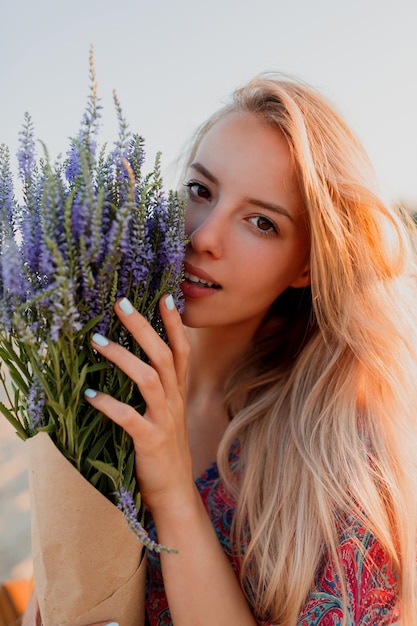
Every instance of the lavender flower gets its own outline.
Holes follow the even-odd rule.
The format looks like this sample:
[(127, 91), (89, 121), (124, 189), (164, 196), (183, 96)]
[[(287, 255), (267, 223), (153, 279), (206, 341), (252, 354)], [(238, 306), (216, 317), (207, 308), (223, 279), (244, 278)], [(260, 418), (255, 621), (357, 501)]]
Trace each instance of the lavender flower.
[(90, 95), (87, 103), (87, 107), (84, 113), (77, 139), (72, 140), (70, 148), (67, 153), (67, 158), (65, 170), (67, 180), (71, 183), (75, 183), (77, 179), (82, 173), (82, 156), (86, 157), (87, 166), (92, 170), (94, 169), (95, 158), (97, 146), (97, 139), (99, 131), (99, 124), (101, 116), (101, 108), (97, 94), (97, 88), (94, 65), (93, 51), (91, 49), (90, 56)]
[(38, 378), (34, 377), (28, 393), (27, 402), (27, 409), (29, 424), (29, 428), (36, 432), (38, 430), (44, 425), (43, 413), (45, 405), (46, 396), (42, 385)]
[(27, 291), (26, 282), (24, 274), (21, 251), (11, 234), (3, 241), (2, 252), (2, 280), (4, 288), (10, 299), (13, 306), (24, 301)]
[(17, 218), (16, 213), (16, 204), (13, 192), (13, 180), (10, 168), (10, 156), (7, 147), (3, 145), (0, 148), (0, 252), (0, 291), (2, 295), (0, 309), (0, 321), (5, 327), (9, 328), (14, 307), (24, 299), (26, 288), (22, 256), (15, 239)]
[(129, 130), (129, 127), (123, 115), (122, 109), (116, 93), (114, 90), (113, 97), (118, 120), (119, 132), (119, 138), (115, 143), (115, 147), (112, 153), (112, 159), (114, 179), (114, 190), (117, 199), (118, 199), (123, 203), (127, 198), (129, 187), (129, 178), (126, 169), (122, 163), (128, 159), (129, 147), (131, 139), (131, 134)]
[(3, 236), (6, 230), (8, 234), (13, 230), (14, 224), (15, 203), (14, 192), (13, 179), (10, 166), (10, 153), (8, 148), (3, 143), (0, 147), (0, 213), (1, 219), (0, 226)]
[(18, 159), (19, 173), (24, 186), (24, 193), (30, 186), (31, 179), (33, 175), (35, 163), (35, 147), (33, 123), (29, 114), (25, 113), (24, 125), (20, 133), (20, 138), (19, 147), (17, 155)]
[[(132, 134), (132, 139), (129, 145), (128, 161), (130, 162), (133, 172), (135, 178), (138, 183), (142, 182), (141, 181), (142, 171), (142, 167), (144, 163), (145, 157), (145, 141), (143, 137), (136, 134)], [(136, 197), (135, 199), (137, 203), (140, 199)]]
[(117, 506), (122, 512), (130, 528), (141, 542), (149, 549), (158, 553), (177, 553), (177, 550), (164, 546), (151, 539), (149, 535), (138, 520), (139, 514), (136, 508), (132, 497), (130, 493), (126, 488), (122, 486), (116, 492)]
[[(113, 306), (118, 297), (127, 296), (138, 310), (149, 319), (160, 336), (165, 337), (158, 312), (158, 300), (167, 292), (173, 293), (179, 302), (185, 244), (182, 203), (174, 193), (164, 193), (158, 155), (153, 172), (143, 174), (145, 150), (143, 137), (130, 132), (116, 94), (114, 100), (119, 127), (118, 137), (111, 151), (98, 145), (101, 109), (97, 95), (92, 55), (90, 61), (90, 92), (79, 132), (71, 141), (64, 161), (51, 162), (45, 145), (41, 159), (36, 155), (32, 120), (26, 113), (18, 151), (19, 175), (23, 189), (23, 202), (18, 202), (15, 196), (8, 148), (0, 146), (0, 353), (10, 373), (12, 393), (7, 390), (5, 379), (0, 377), (13, 407), (0, 409), (16, 428), (23, 439), (34, 435), (41, 429), (47, 432), (68, 460), (98, 489), (123, 510), (131, 527), (149, 548), (167, 550), (148, 537), (139, 520), (143, 512), (135, 509), (133, 503), (140, 500), (134, 470), (132, 438), (85, 402), (82, 391), (87, 384), (104, 391), (142, 412), (144, 401), (138, 389), (126, 375), (94, 352), (89, 341), (93, 329), (109, 336), (143, 358), (140, 348), (115, 316)], [(114, 493), (115, 475), (131, 492), (120, 491), (117, 497)]]
[(178, 196), (170, 192), (168, 202), (162, 194), (159, 198), (158, 205), (154, 208), (152, 221), (150, 223), (150, 227), (153, 232), (153, 240), (158, 242), (155, 251), (155, 268), (151, 286), (153, 290), (156, 286), (155, 281), (156, 276), (165, 283), (167, 291), (172, 293), (177, 301), (177, 305), (181, 311), (182, 305), (182, 295), (180, 289), (180, 284), (182, 277), (182, 269), (184, 254), (184, 245), (185, 237), (183, 217), (182, 213), (178, 211)]

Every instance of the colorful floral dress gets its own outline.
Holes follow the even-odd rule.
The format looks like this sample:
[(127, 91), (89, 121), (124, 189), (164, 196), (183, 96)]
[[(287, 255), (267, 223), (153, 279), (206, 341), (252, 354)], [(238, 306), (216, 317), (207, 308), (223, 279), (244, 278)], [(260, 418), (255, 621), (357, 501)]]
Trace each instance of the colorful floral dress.
[[(397, 603), (397, 586), (396, 579), (386, 555), (375, 537), (357, 521), (350, 520), (349, 530), (341, 534), (341, 547), (348, 598), (347, 626), (387, 626), (396, 623), (399, 618)], [(299, 616), (297, 626), (341, 626), (343, 617), (343, 609), (341, 585), (334, 565), (325, 553), (317, 570), (315, 586)], [(212, 522), (219, 540), (234, 569), (238, 573), (238, 563), (231, 550), (230, 541), (230, 531), (234, 507), (234, 503), (219, 476), (217, 464), (215, 462), (195, 481)], [(150, 626), (172, 626), (171, 619), (165, 594), (159, 558), (158, 554), (150, 553), (148, 565), (147, 610)], [(271, 622), (258, 620), (260, 626), (274, 626)]]

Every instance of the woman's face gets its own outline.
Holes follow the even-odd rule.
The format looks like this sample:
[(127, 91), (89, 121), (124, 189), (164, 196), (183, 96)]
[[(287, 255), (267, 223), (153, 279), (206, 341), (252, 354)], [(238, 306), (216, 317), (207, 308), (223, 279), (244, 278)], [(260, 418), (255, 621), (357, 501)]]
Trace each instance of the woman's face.
[(188, 196), (186, 211), (186, 231), (191, 240), (187, 249), (184, 281), (182, 287), (185, 298), (184, 324), (191, 327), (240, 326), (253, 333), (261, 322), (274, 300), (289, 286), (300, 287), (309, 284), (309, 237), (303, 213), (303, 204), (288, 146), (280, 130), (266, 125), (252, 113), (233, 113), (215, 123), (202, 139), (195, 156), (187, 171), (186, 185)]

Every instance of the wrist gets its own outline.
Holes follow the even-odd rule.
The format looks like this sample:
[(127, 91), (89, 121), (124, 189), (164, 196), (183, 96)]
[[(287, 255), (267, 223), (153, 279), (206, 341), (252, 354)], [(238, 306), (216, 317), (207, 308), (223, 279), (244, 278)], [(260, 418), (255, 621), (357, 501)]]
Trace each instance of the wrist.
[(188, 541), (194, 534), (196, 539), (200, 532), (206, 527), (212, 529), (212, 525), (194, 482), (187, 493), (182, 492), (178, 497), (173, 497), (169, 499), (164, 499), (155, 506), (150, 509), (157, 532), (159, 542), (169, 545), (174, 548), (179, 549), (184, 540)]

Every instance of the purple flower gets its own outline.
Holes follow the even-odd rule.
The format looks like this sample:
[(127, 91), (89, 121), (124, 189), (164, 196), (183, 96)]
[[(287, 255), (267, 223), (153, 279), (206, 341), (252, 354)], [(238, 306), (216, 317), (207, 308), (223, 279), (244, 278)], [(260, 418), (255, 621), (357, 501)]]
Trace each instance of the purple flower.
[(22, 258), (21, 252), (14, 238), (10, 237), (3, 242), (2, 251), (2, 278), (3, 286), (14, 305), (24, 302), (27, 294), (27, 284), (23, 269)]
[(61, 335), (67, 335), (78, 332), (82, 326), (80, 319), (80, 314), (78, 309), (74, 300), (74, 288), (71, 281), (63, 277), (58, 277), (53, 290), (53, 296), (48, 299), (48, 309), (52, 315), (49, 332), (51, 338), (54, 342), (58, 342)]
[[(146, 156), (145, 149), (145, 141), (143, 137), (139, 135), (134, 134), (130, 143), (128, 153), (128, 160), (132, 168), (137, 184), (137, 190), (142, 178), (142, 167)], [(137, 203), (139, 200), (138, 196), (134, 197)]]
[(41, 383), (38, 378), (34, 377), (27, 396), (27, 407), (29, 423), (30, 428), (34, 431), (38, 430), (44, 425), (43, 412), (46, 400), (46, 396)]
[(59, 162), (53, 167), (48, 161), (42, 164), (40, 176), (41, 180), (39, 192), (40, 196), (40, 221), (42, 230), (40, 248), (40, 271), (42, 275), (48, 275), (52, 273), (53, 263), (50, 257), (58, 257), (52, 252), (52, 248), (56, 248), (64, 259), (67, 257), (69, 243), (66, 236), (66, 230), (65, 226), (66, 214), (65, 210), (67, 193), (63, 179), (62, 166)]
[(39, 206), (38, 203), (33, 206), (33, 211), (22, 211), (22, 218), (20, 226), (20, 230), (22, 241), (21, 250), (23, 261), (28, 272), (31, 277), (33, 289), (36, 289), (36, 285), (39, 281), (40, 260), (42, 253), (42, 245), (43, 241)]
[(181, 274), (185, 253), (185, 235), (183, 221), (183, 213), (178, 208), (179, 201), (177, 196), (171, 193), (166, 202), (165, 198), (161, 198), (158, 205), (154, 209), (154, 216), (151, 225), (153, 232), (153, 237), (156, 242), (156, 261), (152, 285), (152, 289), (158, 289), (160, 284), (164, 284), (164, 290), (173, 294), (180, 309), (182, 308), (182, 297), (180, 289)]
[(119, 274), (119, 281), (118, 296), (122, 296), (132, 292), (138, 300), (147, 292), (150, 274), (154, 263), (155, 254), (147, 223), (148, 222), (147, 207), (142, 197), (138, 203), (131, 200), (127, 206), (129, 213), (129, 227), (125, 238), (123, 251), (124, 255), (123, 262)]
[(25, 193), (33, 174), (35, 162), (35, 147), (33, 123), (29, 114), (25, 113), (23, 129), (20, 132), (19, 148), (17, 153), (19, 172), (22, 181), (24, 185), (24, 191)]
[(67, 180), (71, 183), (75, 183), (78, 177), (84, 175), (85, 169), (92, 171), (94, 167), (97, 147), (97, 138), (99, 131), (99, 125), (101, 114), (101, 107), (96, 92), (95, 78), (92, 74), (92, 82), (90, 94), (87, 103), (87, 107), (82, 118), (81, 126), (78, 135), (76, 139), (72, 139), (70, 147), (67, 153), (67, 157), (65, 165), (65, 173)]
[[(140, 392), (127, 376), (92, 350), (88, 336), (94, 329), (118, 341), (133, 353), (142, 356), (140, 347), (122, 325), (112, 309), (117, 297), (127, 296), (138, 310), (147, 317), (161, 337), (165, 337), (157, 306), (159, 298), (169, 291), (178, 299), (184, 250), (183, 212), (178, 197), (164, 195), (158, 155), (153, 172), (143, 175), (142, 168), (145, 154), (143, 137), (130, 133), (116, 96), (115, 103), (119, 125), (118, 138), (111, 152), (97, 146), (100, 112), (91, 56), (91, 89), (80, 130), (71, 141), (64, 162), (51, 163), (46, 147), (41, 158), (36, 158), (33, 127), (30, 117), (26, 114), (18, 150), (18, 167), (23, 190), (23, 201), (19, 205), (14, 195), (9, 153), (5, 146), (0, 147), (0, 348), (8, 357), (14, 379), (23, 382), (15, 387), (13, 414), (22, 426), (21, 437), (31, 436), (40, 428), (45, 428), (81, 470), (84, 476), (114, 502), (114, 485), (106, 472), (88, 461), (96, 460), (114, 467), (114, 458), (123, 472), (120, 482), (129, 486), (132, 495), (123, 487), (118, 492), (118, 502), (132, 529), (146, 546), (157, 551), (170, 551), (150, 538), (138, 520), (143, 520), (135, 507), (140, 488), (135, 482), (130, 438), (122, 429), (95, 414), (91, 406), (87, 407), (81, 389), (87, 376), (95, 387), (136, 406), (143, 402)], [(49, 401), (45, 410), (45, 391)]]
[(73, 142), (70, 147), (69, 151), (67, 153), (67, 158), (65, 166), (65, 175), (67, 180), (72, 183), (76, 180), (81, 171), (80, 158), (80, 152), (79, 148), (75, 142)]
[(122, 512), (130, 528), (141, 542), (149, 549), (158, 553), (162, 552), (167, 553), (177, 553), (177, 551), (166, 547), (152, 540), (149, 535), (138, 520), (138, 512), (136, 508), (132, 497), (129, 491), (122, 485), (115, 494), (117, 499), (117, 506)]
[(18, 230), (18, 209), (13, 190), (13, 181), (10, 169), (10, 159), (8, 149), (4, 146), (0, 146), (0, 243), (1, 247), (0, 264), (0, 288), (2, 292), (2, 319), (8, 325), (15, 307), (25, 300), (28, 290), (23, 256), (17, 242)]
[[(0, 145), (0, 243), (2, 249), (6, 240), (12, 238), (13, 216), (13, 211), (15, 203), (13, 189), (13, 180), (10, 168), (10, 154), (8, 148), (4, 145)], [(1, 298), (0, 315), (1, 325), (9, 330), (11, 321), (11, 313), (9, 304), (10, 300), (7, 293), (7, 277), (5, 286), (3, 275), (8, 276), (9, 272), (7, 268), (7, 257), (6, 259), (4, 253), (1, 249), (0, 260), (0, 294)]]
[(165, 244), (163, 248), (163, 254), (165, 254), (166, 264), (171, 270), (171, 274), (175, 279), (182, 278), (181, 273), (184, 261), (185, 251), (185, 240), (184, 215), (183, 211), (177, 209), (180, 202), (177, 194), (170, 192), (168, 199), (166, 218), (167, 218), (167, 224)]
[(11, 228), (14, 224), (14, 213), (15, 203), (13, 183), (13, 179), (10, 167), (10, 154), (8, 149), (4, 144), (0, 146), (0, 212), (1, 218), (0, 227), (3, 232), (5, 228)]

